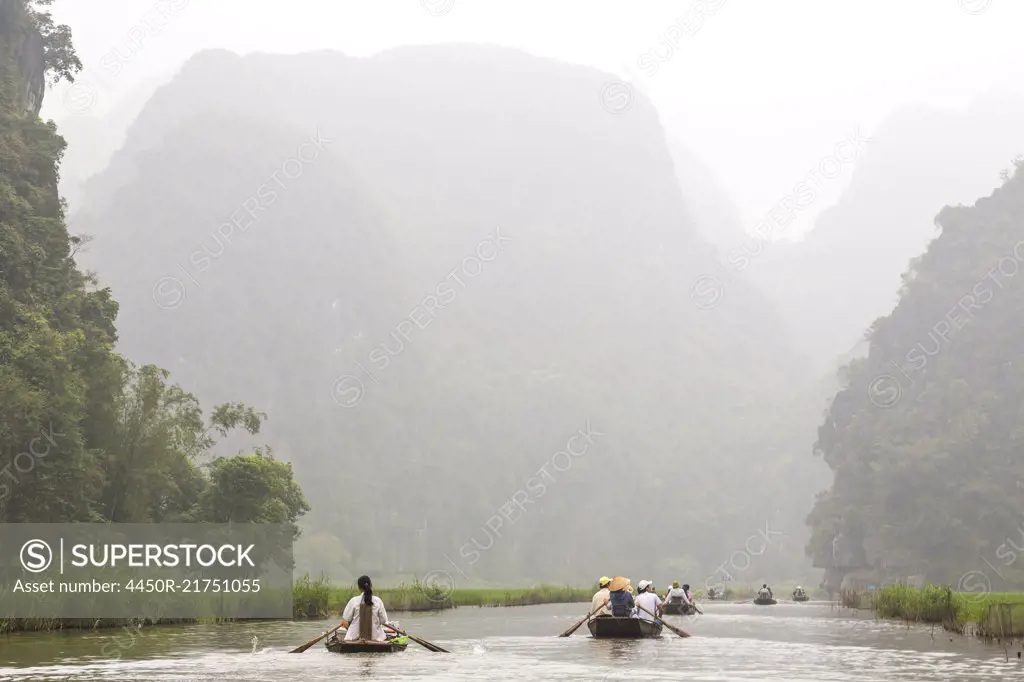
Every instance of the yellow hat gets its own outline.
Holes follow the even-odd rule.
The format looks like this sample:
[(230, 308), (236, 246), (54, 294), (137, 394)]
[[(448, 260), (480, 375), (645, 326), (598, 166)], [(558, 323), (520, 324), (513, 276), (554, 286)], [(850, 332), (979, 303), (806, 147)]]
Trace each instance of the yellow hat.
[(632, 585), (627, 585), (626, 590), (627, 592), (632, 593), (633, 593), (633, 589)]
[(611, 579), (610, 578), (606, 576), (602, 576), (599, 581), (599, 585), (600, 587), (604, 587), (610, 583)]

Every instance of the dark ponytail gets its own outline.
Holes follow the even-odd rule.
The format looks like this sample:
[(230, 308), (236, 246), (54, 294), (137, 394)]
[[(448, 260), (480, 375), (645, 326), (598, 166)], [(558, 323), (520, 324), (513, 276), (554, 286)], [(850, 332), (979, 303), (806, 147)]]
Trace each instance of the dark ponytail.
[(369, 605), (373, 605), (372, 596), (373, 596), (372, 589), (372, 584), (370, 578), (365, 575), (358, 577), (357, 587), (363, 591), (363, 602)]

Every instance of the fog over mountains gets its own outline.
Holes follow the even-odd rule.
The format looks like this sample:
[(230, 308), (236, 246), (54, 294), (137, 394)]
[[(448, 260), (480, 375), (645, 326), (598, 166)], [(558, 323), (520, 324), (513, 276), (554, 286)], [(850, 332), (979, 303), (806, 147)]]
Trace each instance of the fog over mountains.
[[(82, 262), (96, 269), (121, 303), (120, 344), (132, 356), (167, 367), (201, 396), (248, 395), (271, 411), (270, 440), (288, 452), (315, 510), (316, 528), (339, 542), (358, 564), (421, 572), (486, 540), (487, 521), (585, 424), (602, 434), (585, 456), (548, 483), (565, 491), (531, 497), (534, 508), (472, 567), (478, 577), (581, 580), (580, 565), (616, 561), (616, 550), (584, 541), (594, 522), (657, 543), (668, 531), (680, 534), (677, 543), (655, 550), (655, 560), (709, 564), (729, 548), (722, 527), (744, 534), (770, 520), (788, 524), (792, 553), (799, 557), (802, 515), (810, 499), (784, 505), (763, 481), (807, 480), (815, 466), (763, 406), (775, 403), (782, 409), (801, 364), (771, 307), (752, 286), (717, 310), (702, 310), (691, 301), (691, 284), (708, 252), (682, 194), (663, 129), (649, 103), (639, 98), (619, 117), (594, 104), (607, 75), (502, 48), (456, 45), (397, 49), (365, 61), (328, 53), (240, 58), (221, 51), (200, 54), (150, 100), (71, 228), (96, 236)], [(610, 505), (577, 512), (596, 489), (614, 498), (654, 495), (660, 511), (642, 527)], [(678, 492), (681, 475), (703, 483)], [(748, 479), (727, 491), (714, 481)], [(553, 555), (546, 544), (556, 539), (564, 549)]]
[[(847, 572), (887, 566), (896, 577), (923, 573), (946, 580), (959, 568), (954, 555), (933, 549), (940, 525), (918, 538), (915, 512), (942, 487), (931, 478), (951, 451), (966, 459), (984, 442), (990, 457), (971, 485), (996, 488), (1017, 436), (993, 401), (1014, 396), (993, 372), (971, 384), (978, 367), (1020, 355), (1010, 328), (1015, 297), (1000, 305), (997, 341), (950, 353), (944, 375), (929, 383), (931, 407), (901, 427), (876, 406), (888, 351), (929, 337), (930, 319), (985, 262), (948, 244), (990, 240), (1010, 248), (1021, 208), (1008, 173), (1024, 146), (1024, 96), (1002, 90), (974, 99), (964, 110), (916, 104), (896, 111), (869, 130), (854, 129), (833, 151), (849, 184), (834, 205), (811, 176), (797, 177), (762, 223), (744, 224), (727, 175), (716, 171), (637, 87), (605, 96), (615, 73), (480, 42), (395, 47), (361, 59), (328, 49), (286, 55), (200, 50), (164, 86), (140, 88), (102, 117), (59, 126), (70, 145), (61, 179), (72, 233), (93, 237), (75, 257), (118, 302), (117, 350), (137, 361), (159, 365), (206, 404), (240, 399), (270, 415), (262, 431), (278, 457), (290, 461), (311, 505), (299, 551), (302, 568), (347, 580), (366, 571), (394, 581), (446, 572), (460, 583), (588, 582), (598, 573), (682, 575), (697, 585), (731, 571), (737, 581), (794, 580), (815, 585), (825, 570), (836, 588)], [(786, 214), (820, 211), (811, 231), (798, 241), (785, 240)], [(991, 426), (957, 434), (954, 448), (933, 424), (941, 417)], [(970, 205), (990, 199), (955, 210), (957, 235), (948, 235), (934, 220), (946, 206)], [(730, 561), (750, 537), (764, 544), (741, 569)], [(983, 523), (966, 512), (942, 526), (976, 534)], [(961, 551), (990, 551), (985, 541), (957, 543)], [(944, 397), (975, 391), (952, 409)], [(624, 551), (614, 537), (645, 551)]]

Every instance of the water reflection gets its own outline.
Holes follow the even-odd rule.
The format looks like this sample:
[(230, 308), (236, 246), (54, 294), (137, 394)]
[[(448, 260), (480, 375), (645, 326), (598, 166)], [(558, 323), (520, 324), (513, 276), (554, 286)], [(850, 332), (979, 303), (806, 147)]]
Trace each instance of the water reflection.
[(993, 645), (897, 623), (875, 621), (867, 614), (833, 612), (828, 606), (800, 605), (756, 609), (747, 605), (708, 605), (702, 618), (673, 620), (694, 636), (684, 639), (668, 633), (654, 640), (593, 640), (584, 628), (568, 639), (555, 636), (578, 618), (579, 605), (560, 605), (496, 610), (465, 608), (443, 614), (403, 615), (403, 628), (451, 650), (451, 654), (432, 653), (411, 642), (407, 651), (393, 654), (330, 654), (319, 644), (302, 654), (289, 654), (290, 649), (322, 632), (331, 622), (226, 624), (190, 627), (149, 628), (132, 640), (119, 631), (48, 635), (25, 634), (0, 639), (0, 680), (51, 680), (145, 682), (323, 681), (349, 677), (379, 680), (427, 680), (489, 682), (536, 680), (714, 680), (718, 682), (764, 680), (855, 682), (878, 680), (916, 682), (986, 682), (1024, 676), (1015, 651)]

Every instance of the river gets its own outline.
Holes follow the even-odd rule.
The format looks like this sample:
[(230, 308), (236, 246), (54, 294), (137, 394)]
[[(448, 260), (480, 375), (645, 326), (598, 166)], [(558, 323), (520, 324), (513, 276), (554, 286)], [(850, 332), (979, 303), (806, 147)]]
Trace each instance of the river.
[(123, 630), (70, 634), (20, 634), (0, 638), (0, 680), (201, 682), (264, 681), (314, 682), (339, 679), (512, 681), (535, 680), (660, 680), (825, 682), (890, 680), (960, 682), (1007, 679), (1024, 674), (1024, 663), (1016, 657), (1019, 646), (1005, 652), (1003, 647), (923, 627), (874, 620), (869, 614), (835, 610), (827, 603), (786, 604), (769, 607), (711, 602), (703, 604), (705, 615), (694, 618), (670, 617), (668, 621), (694, 635), (686, 640), (668, 632), (654, 640), (593, 640), (584, 625), (570, 639), (555, 636), (586, 611), (586, 603), (504, 608), (465, 608), (430, 614), (391, 613), (407, 631), (448, 648), (452, 654), (432, 653), (412, 643), (405, 652), (388, 655), (335, 655), (317, 644), (303, 654), (286, 653), (337, 622), (275, 622), (177, 627), (143, 627), (132, 638)]

